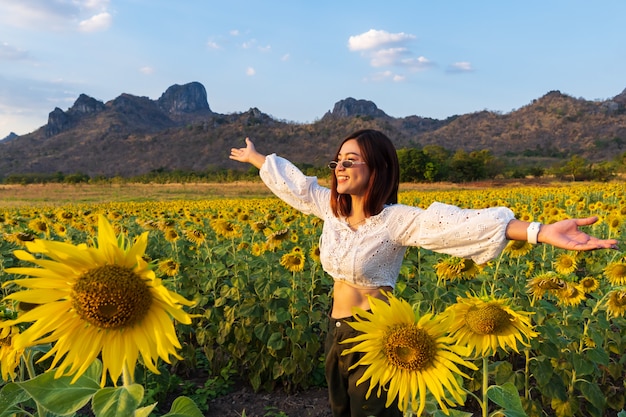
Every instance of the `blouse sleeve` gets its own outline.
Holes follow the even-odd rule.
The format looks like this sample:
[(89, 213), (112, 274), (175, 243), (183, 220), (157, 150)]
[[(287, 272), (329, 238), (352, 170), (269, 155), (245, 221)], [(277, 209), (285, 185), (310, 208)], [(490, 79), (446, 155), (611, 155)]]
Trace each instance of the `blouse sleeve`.
[(434, 203), (425, 210), (408, 206), (398, 205), (394, 219), (389, 225), (391, 234), (397, 238), (403, 246), (417, 246), (434, 251), (462, 258), (470, 258), (480, 265), (498, 256), (507, 244), (506, 229), (509, 222), (514, 218), (514, 213), (507, 207), (497, 207), (481, 209), (464, 209), (454, 206), (441, 203)]
[(265, 162), (261, 167), (259, 173), (262, 180), (275, 195), (291, 206), (305, 214), (311, 214), (324, 219), (324, 213), (329, 207), (330, 190), (319, 185), (316, 177), (306, 176), (294, 165), (289, 161), (274, 154), (267, 156)]

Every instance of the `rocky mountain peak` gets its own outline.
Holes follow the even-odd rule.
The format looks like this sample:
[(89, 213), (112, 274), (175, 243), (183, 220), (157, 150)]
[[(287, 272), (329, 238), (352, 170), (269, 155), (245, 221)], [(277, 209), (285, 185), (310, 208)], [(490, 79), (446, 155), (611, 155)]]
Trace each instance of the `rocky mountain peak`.
[(192, 82), (182, 85), (175, 84), (171, 86), (162, 94), (157, 103), (160, 108), (167, 113), (176, 114), (192, 113), (201, 110), (210, 110), (207, 98), (207, 93), (205, 88), (200, 82)]
[(368, 100), (356, 99), (350, 97), (335, 103), (332, 112), (327, 112), (322, 119), (335, 119), (359, 116), (378, 117), (388, 117), (386, 113), (379, 109), (374, 102)]
[(78, 115), (96, 113), (105, 109), (105, 105), (104, 103), (84, 94), (81, 94), (70, 109), (68, 109), (68, 113)]

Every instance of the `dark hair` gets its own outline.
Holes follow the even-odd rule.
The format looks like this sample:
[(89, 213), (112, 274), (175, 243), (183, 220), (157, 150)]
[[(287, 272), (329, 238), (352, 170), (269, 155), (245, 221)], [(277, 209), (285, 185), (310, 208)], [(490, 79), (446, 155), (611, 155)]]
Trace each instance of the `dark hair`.
[[(366, 216), (378, 215), (386, 204), (396, 204), (398, 200), (399, 174), (399, 163), (395, 147), (389, 138), (380, 131), (369, 129), (355, 131), (341, 142), (334, 159), (338, 159), (341, 148), (346, 141), (355, 139), (360, 149), (362, 156), (370, 171), (370, 177), (364, 200), (364, 212)], [(351, 195), (337, 193), (337, 179), (334, 169), (331, 176), (331, 208), (335, 216), (348, 216), (352, 208)]]

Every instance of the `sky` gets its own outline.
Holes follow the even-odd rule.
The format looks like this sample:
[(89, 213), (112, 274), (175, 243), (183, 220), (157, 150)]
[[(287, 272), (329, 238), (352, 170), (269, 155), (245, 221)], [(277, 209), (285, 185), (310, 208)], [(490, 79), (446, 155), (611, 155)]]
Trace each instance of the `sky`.
[(626, 89), (626, 0), (611, 0), (440, 1), (432, 0), (381, 1), (359, 0), (310, 1), (280, 0), (0, 0), (0, 139), (12, 132), (22, 136), (46, 124), (49, 113), (57, 107), (66, 111), (82, 93), (106, 103), (124, 93), (158, 99), (169, 86), (197, 81), (206, 87), (210, 109), (220, 114), (239, 113), (254, 107), (276, 119), (299, 123), (312, 123), (333, 109), (335, 103), (349, 97), (371, 101), (392, 117), (420, 116), (438, 119), (485, 110), (507, 114), (554, 90), (585, 100), (608, 100)]

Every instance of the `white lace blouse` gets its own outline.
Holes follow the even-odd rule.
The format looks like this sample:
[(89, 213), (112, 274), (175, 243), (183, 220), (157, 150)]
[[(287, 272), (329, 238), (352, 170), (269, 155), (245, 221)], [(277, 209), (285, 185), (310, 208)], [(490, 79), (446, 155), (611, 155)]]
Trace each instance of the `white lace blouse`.
[(426, 209), (400, 204), (388, 205), (377, 215), (369, 217), (357, 230), (351, 230), (345, 218), (334, 217), (330, 205), (330, 190), (318, 184), (317, 178), (306, 176), (296, 167), (287, 160), (273, 154), (268, 156), (260, 171), (261, 178), (274, 194), (285, 202), (303, 213), (315, 215), (324, 221), (320, 242), (320, 260), (325, 271), (333, 278), (358, 287), (371, 288), (395, 285), (407, 246), (416, 246), (462, 258), (470, 258), (480, 264), (495, 258), (506, 246), (505, 228), (514, 215), (510, 209), (503, 207), (480, 209), (464, 209), (440, 203), (434, 203)]

